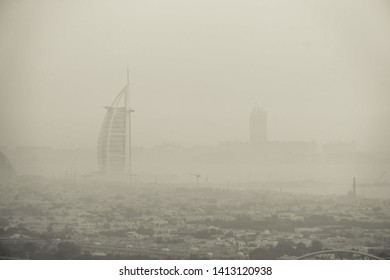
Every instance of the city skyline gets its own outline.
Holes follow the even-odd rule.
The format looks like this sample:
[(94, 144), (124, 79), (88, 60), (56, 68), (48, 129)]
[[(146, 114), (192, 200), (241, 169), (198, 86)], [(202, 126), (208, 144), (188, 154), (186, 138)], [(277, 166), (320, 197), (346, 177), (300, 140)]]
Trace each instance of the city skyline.
[[(201, 145), (217, 143), (221, 141), (244, 141), (247, 137), (247, 113), (255, 103), (261, 104), (269, 113), (269, 133), (277, 140), (296, 140), (325, 142), (354, 140), (365, 150), (389, 150), (390, 134), (388, 126), (390, 100), (387, 64), (389, 60), (388, 17), (381, 1), (362, 2), (346, 1), (341, 4), (337, 1), (305, 4), (305, 9), (288, 1), (281, 10), (279, 1), (244, 1), (236, 12), (234, 4), (223, 1), (200, 1), (178, 5), (178, 1), (170, 0), (163, 5), (132, 4), (104, 3), (94, 4), (94, 12), (90, 14), (88, 2), (63, 5), (56, 2), (48, 5), (43, 1), (14, 3), (10, 1), (2, 2), (0, 35), (3, 39), (1, 56), (0, 70), (3, 74), (0, 86), (0, 146), (49, 146), (73, 148), (94, 147), (101, 122), (101, 106), (110, 103), (112, 92), (118, 92), (125, 81), (123, 71), (129, 65), (134, 105), (138, 110), (134, 118), (134, 146), (151, 146), (164, 142), (177, 142), (183, 145)], [(199, 24), (198, 13), (202, 14), (202, 24)], [(48, 12), (40, 14), (42, 6)], [(216, 7), (223, 7), (220, 13)], [(342, 12), (353, 9), (351, 13)]]
[[(0, 260), (191, 260), (390, 259), (390, 12), (389, 1), (323, 0), (315, 1), (293, 0), (166, 0), (162, 1), (112, 0), (57, 1), (45, 0), (0, 1)], [(217, 274), (228, 275), (229, 267), (221, 267)]]
[[(268, 131), (271, 128), (268, 122), (268, 112), (261, 107), (255, 104), (247, 114), (247, 128), (246, 135), (242, 135), (243, 139), (235, 141), (231, 139), (226, 139), (218, 141), (214, 143), (194, 143), (191, 145), (183, 145), (174, 139), (167, 141), (156, 142), (154, 145), (147, 146), (141, 145), (133, 146), (136, 148), (149, 148), (168, 145), (188, 147), (215, 146), (223, 145), (226, 143), (249, 144), (253, 146), (263, 146), (267, 143), (276, 142), (286, 143), (293, 142), (306, 142), (315, 143), (321, 147), (319, 151), (326, 149), (326, 146), (338, 144), (343, 145), (353, 145), (355, 150), (359, 145), (355, 140), (335, 139), (331, 139), (327, 142), (320, 142), (313, 140), (308, 141), (301, 139), (277, 139), (270, 135)], [(125, 95), (130, 89), (128, 85), (126, 85), (114, 100), (114, 103), (110, 106), (104, 106), (106, 113), (99, 131), (97, 134), (97, 147), (90, 146), (68, 147), (62, 147), (46, 145), (25, 145), (3, 146), (0, 148), (54, 148), (77, 149), (92, 149), (103, 150), (101, 142), (104, 142), (107, 147), (107, 138), (108, 132), (107, 127), (111, 126), (119, 121), (119, 123), (123, 124), (123, 129), (127, 127), (124, 116), (129, 116), (129, 113), (125, 114), (122, 112), (124, 107), (118, 107), (119, 102), (125, 102)], [(123, 146), (129, 146), (128, 139), (129, 129), (127, 128), (123, 132), (126, 136), (126, 140), (127, 144)], [(100, 158), (103, 152), (98, 152)], [(120, 116), (114, 117), (115, 113)], [(366, 150), (357, 149), (361, 152)], [(113, 123), (110, 122), (112, 118)], [(131, 112), (135, 112), (133, 109)]]

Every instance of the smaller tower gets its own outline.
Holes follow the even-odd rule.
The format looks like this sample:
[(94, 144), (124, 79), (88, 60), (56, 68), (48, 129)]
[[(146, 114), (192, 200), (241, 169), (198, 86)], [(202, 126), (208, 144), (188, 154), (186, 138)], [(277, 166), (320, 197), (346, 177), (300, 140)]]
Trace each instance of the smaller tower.
[(256, 146), (264, 145), (267, 141), (267, 113), (262, 109), (260, 109), (257, 105), (256, 108), (255, 106), (250, 114), (249, 131), (249, 137), (251, 145)]
[(353, 184), (352, 197), (355, 198), (357, 197), (356, 188), (356, 180), (354, 176), (353, 180)]

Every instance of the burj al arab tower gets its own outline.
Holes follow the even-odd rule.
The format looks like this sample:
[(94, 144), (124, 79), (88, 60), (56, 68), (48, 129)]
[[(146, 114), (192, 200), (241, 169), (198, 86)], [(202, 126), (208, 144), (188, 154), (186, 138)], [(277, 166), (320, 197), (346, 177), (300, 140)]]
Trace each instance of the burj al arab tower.
[(111, 106), (105, 106), (106, 112), (102, 125), (98, 141), (98, 148), (97, 153), (99, 170), (101, 174), (113, 176), (129, 176), (131, 179), (131, 113), (134, 112), (130, 107), (129, 92), (129, 70), (127, 70), (127, 83), (114, 100)]

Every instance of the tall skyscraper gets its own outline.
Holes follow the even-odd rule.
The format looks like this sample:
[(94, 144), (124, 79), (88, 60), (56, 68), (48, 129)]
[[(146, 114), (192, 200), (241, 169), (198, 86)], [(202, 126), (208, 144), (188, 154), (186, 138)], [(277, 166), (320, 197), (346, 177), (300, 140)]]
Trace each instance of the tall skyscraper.
[(263, 110), (256, 106), (256, 108), (255, 106), (250, 114), (250, 122), (249, 133), (250, 143), (255, 146), (264, 145), (267, 141), (267, 113)]
[(130, 109), (129, 102), (129, 72), (127, 72), (127, 83), (114, 100), (111, 106), (105, 106), (106, 114), (101, 129), (98, 141), (98, 148), (97, 153), (99, 170), (102, 174), (111, 175), (129, 175), (131, 178), (131, 113), (135, 111)]

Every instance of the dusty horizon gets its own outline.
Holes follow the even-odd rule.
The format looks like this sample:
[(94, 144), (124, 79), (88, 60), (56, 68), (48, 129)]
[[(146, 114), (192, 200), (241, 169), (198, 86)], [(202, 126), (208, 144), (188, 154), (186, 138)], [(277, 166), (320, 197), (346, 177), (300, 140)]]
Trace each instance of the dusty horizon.
[(314, 3), (299, 1), (242, 1), (239, 6), (233, 1), (143, 1), (81, 2), (42, 1), (3, 1), (0, 5), (0, 146), (47, 146), (69, 148), (94, 148), (105, 113), (103, 106), (109, 105), (126, 83), (126, 66), (130, 68), (131, 107), (137, 110), (133, 116), (133, 145), (148, 147), (171, 142), (186, 146), (213, 145), (226, 141), (248, 141), (249, 113), (256, 103), (269, 113), (268, 132), (270, 141), (315, 141), (321, 143), (344, 141), (355, 141), (360, 150), (389, 151), (390, 133), (388, 124), (390, 99), (389, 67), (390, 31), (390, 10), (386, 1), (321, 1)]

